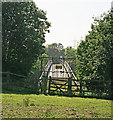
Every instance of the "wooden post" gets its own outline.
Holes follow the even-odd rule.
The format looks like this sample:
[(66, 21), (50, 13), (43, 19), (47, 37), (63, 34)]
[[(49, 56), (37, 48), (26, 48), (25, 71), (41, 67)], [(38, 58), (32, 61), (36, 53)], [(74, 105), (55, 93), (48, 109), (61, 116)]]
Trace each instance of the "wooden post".
[(82, 80), (80, 78), (80, 95), (82, 95)]
[(44, 79), (44, 94), (46, 94), (47, 87), (47, 83), (48, 77), (47, 75)]
[(41, 59), (41, 73), (42, 75), (43, 63), (43, 59)]
[(41, 95), (42, 93), (42, 82), (40, 82), (40, 83)]
[(68, 78), (68, 95), (71, 96), (72, 94), (71, 87), (72, 89), (72, 82), (71, 78)]
[(36, 78), (34, 87), (35, 93), (39, 93), (38, 82), (40, 80), (37, 79)]
[(10, 72), (8, 70), (7, 75), (7, 87), (9, 90), (10, 86)]
[(51, 82), (52, 78), (51, 80), (51, 75), (49, 78), (49, 85), (48, 92), (50, 95), (50, 90)]

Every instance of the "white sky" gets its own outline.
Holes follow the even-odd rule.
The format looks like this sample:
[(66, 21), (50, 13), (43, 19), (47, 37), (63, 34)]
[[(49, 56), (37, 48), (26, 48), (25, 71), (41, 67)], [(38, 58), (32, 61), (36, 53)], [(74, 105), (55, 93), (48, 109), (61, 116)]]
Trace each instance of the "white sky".
[(71, 46), (75, 48), (76, 48), (77, 44), (77, 41), (80, 41), (81, 37), (84, 39), (85, 35), (87, 35), (89, 30), (90, 30), (91, 23), (93, 23), (93, 21), (92, 17), (94, 16), (96, 17), (103, 13), (108, 11), (111, 7), (111, 4), (112, 0), (32, 0), (36, 3), (37, 7), (45, 11), (47, 11), (47, 17), (49, 22), (51, 22), (50, 33), (47, 33), (46, 36), (46, 42), (45, 44), (57, 43), (61, 43), (65, 46), (63, 47)]

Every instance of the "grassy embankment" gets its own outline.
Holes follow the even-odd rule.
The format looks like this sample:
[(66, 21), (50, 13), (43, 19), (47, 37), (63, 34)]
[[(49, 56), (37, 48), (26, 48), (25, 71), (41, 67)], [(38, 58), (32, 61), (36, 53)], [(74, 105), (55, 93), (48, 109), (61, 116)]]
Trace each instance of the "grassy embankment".
[(111, 101), (109, 100), (95, 99), (94, 97), (93, 99), (89, 98), (69, 97), (48, 96), (40, 95), (29, 95), (11, 94), (2, 94), (2, 112), (3, 118), (111, 118)]

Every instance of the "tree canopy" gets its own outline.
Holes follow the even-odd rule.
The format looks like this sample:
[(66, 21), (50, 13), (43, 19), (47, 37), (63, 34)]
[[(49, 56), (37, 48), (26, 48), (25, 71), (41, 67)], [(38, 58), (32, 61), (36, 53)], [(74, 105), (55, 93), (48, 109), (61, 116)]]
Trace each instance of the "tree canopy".
[[(86, 36), (85, 41), (82, 41), (78, 47), (77, 50), (77, 60), (76, 71), (76, 75), (78, 79), (86, 79), (90, 80), (90, 84), (89, 86), (93, 89), (97, 90), (99, 84), (103, 85), (105, 87), (107, 86), (108, 90), (109, 89), (108, 85), (109, 86), (111, 79), (111, 72), (112, 56), (113, 44), (112, 46), (113, 40), (113, 15), (112, 11), (109, 11), (108, 14), (102, 14), (100, 18), (99, 19), (95, 18), (94, 17), (94, 22), (91, 26), (91, 31), (89, 31), (89, 35)], [(95, 83), (92, 81), (95, 80), (101, 81), (100, 83), (98, 82), (95, 88)], [(107, 81), (107, 83), (105, 82), (101, 82), (103, 81)]]
[(46, 51), (45, 51), (48, 56), (51, 57), (60, 57), (60, 56), (64, 57), (65, 51), (65, 50), (62, 44), (60, 43), (56, 44), (58, 43), (53, 43), (51, 44), (46, 46)]
[(50, 27), (50, 23), (47, 21), (46, 12), (45, 12), (37, 7), (36, 6), (34, 2), (3, 2), (2, 5), (2, 29), (3, 41), (2, 45), (3, 55), (3, 71), (8, 71), (25, 75), (27, 75), (31, 68), (31, 67), (33, 64), (37, 59), (37, 57), (43, 53), (44, 53), (44, 48), (43, 44), (45, 41), (45, 36), (46, 32), (49, 32), (48, 28)]

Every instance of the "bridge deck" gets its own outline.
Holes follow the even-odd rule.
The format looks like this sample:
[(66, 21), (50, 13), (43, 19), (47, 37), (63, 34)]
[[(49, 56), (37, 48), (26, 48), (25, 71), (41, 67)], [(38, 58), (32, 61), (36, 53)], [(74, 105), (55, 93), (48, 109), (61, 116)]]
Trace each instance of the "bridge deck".
[[(68, 78), (68, 74), (65, 68), (62, 64), (53, 64), (50, 69), (50, 71), (48, 75), (49, 76), (59, 78)], [(56, 69), (56, 66), (62, 66), (62, 69)]]

